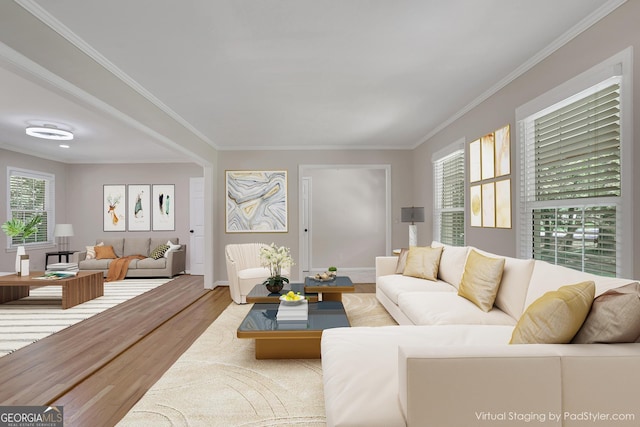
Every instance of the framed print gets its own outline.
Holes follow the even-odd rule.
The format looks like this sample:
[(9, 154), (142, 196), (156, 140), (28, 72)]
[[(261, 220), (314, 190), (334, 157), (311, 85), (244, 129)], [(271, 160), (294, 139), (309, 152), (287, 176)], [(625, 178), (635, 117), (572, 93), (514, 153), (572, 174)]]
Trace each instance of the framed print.
[(495, 228), (495, 190), (494, 181), (486, 184), (482, 184), (482, 226), (484, 227)]
[(152, 197), (151, 201), (152, 211), (152, 223), (153, 231), (175, 231), (175, 196), (174, 191), (175, 187), (172, 183), (165, 185), (153, 185), (152, 190)]
[(495, 176), (498, 177), (510, 174), (510, 126), (507, 125), (495, 131)]
[(226, 233), (263, 232), (288, 232), (287, 183), (287, 171), (226, 171)]
[(496, 181), (495, 184), (496, 212), (496, 227), (501, 228), (511, 228), (511, 179), (503, 179), (505, 180)]
[(482, 180), (493, 178), (495, 176), (494, 163), (494, 134), (493, 133), (485, 135), (481, 139), (481, 174)]
[(126, 185), (103, 185), (103, 231), (126, 231), (126, 201), (125, 197)]
[(127, 205), (128, 231), (151, 231), (151, 208), (150, 204), (151, 196), (151, 185), (128, 185), (127, 190)]
[(475, 185), (470, 187), (470, 225), (473, 227), (482, 227), (482, 194), (480, 185)]
[(481, 156), (480, 141), (479, 139), (470, 143), (469, 148), (469, 172), (470, 182), (476, 182), (481, 180)]

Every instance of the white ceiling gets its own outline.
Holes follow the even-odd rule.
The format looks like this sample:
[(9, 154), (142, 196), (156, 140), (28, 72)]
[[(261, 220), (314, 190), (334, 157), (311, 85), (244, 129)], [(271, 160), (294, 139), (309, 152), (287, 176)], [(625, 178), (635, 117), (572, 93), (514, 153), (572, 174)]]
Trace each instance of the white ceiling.
[[(29, 50), (42, 42), (33, 26), (15, 24), (10, 33), (0, 33), (0, 147), (67, 162), (123, 162), (123, 149), (130, 161), (190, 161), (194, 158), (177, 149), (182, 141), (144, 125), (106, 98), (95, 95), (108, 91), (97, 77), (94, 87), (77, 88), (75, 82), (58, 78), (73, 72), (70, 57), (88, 55), (150, 101), (198, 140), (219, 150), (258, 149), (412, 149), (447, 123), (540, 60), (618, 6), (625, 0), (251, 0), (193, 0), (171, 1), (143, 0), (18, 0), (10, 6), (2, 5), (0, 26), (20, 19), (25, 10), (38, 26), (48, 25), (76, 47), (60, 55), (41, 55), (32, 64)], [(47, 122), (72, 129), (77, 136), (68, 150), (24, 135), (25, 126), (33, 122)]]

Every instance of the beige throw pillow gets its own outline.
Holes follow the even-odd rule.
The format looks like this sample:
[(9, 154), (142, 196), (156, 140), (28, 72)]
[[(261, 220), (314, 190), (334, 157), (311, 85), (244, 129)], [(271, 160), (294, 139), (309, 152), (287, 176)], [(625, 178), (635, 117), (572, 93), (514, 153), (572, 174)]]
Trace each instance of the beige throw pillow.
[(574, 285), (562, 286), (558, 290), (548, 292), (533, 302), (525, 311), (517, 323), (512, 334), (510, 344), (562, 344), (569, 343), (581, 327), (591, 307), (595, 293), (595, 285), (593, 281), (586, 281)]
[(501, 281), (505, 262), (505, 258), (494, 258), (483, 255), (472, 249), (469, 253), (467, 257), (460, 285), (457, 294), (469, 300), (475, 304), (486, 313), (492, 309)]
[(104, 246), (104, 242), (102, 242), (97, 245), (92, 246), (86, 246), (86, 255), (85, 259), (88, 260), (97, 258), (96, 257), (96, 255), (95, 246)]
[(406, 261), (409, 249), (407, 248), (402, 248), (398, 257), (398, 260), (395, 273), (398, 274), (403, 274), (406, 265)]
[(437, 281), (437, 277), (440, 259), (442, 252), (442, 248), (422, 247), (411, 247), (408, 252), (406, 263), (404, 270), (403, 275), (425, 279), (433, 281)]
[(625, 343), (640, 342), (640, 283), (636, 282), (605, 292), (594, 300), (590, 311), (584, 323), (573, 339), (571, 343)]

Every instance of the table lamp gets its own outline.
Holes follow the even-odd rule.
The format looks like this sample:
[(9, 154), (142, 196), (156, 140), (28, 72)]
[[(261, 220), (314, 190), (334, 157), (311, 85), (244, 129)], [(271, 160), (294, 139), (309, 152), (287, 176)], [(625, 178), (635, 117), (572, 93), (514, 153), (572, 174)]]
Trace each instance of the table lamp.
[(424, 222), (424, 207), (402, 207), (401, 210), (401, 222), (410, 222), (409, 229), (409, 247), (413, 246), (417, 246), (417, 227), (414, 222)]
[(60, 238), (60, 249), (63, 251), (68, 251), (68, 237), (74, 236), (74, 233), (72, 224), (56, 224), (54, 230), (54, 237)]

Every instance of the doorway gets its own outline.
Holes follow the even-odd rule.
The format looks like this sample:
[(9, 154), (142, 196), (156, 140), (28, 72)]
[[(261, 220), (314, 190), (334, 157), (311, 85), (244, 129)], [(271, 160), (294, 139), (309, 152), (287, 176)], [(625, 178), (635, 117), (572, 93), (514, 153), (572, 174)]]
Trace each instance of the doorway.
[(375, 279), (375, 257), (390, 253), (391, 229), (390, 165), (300, 165), (299, 170), (300, 182), (299, 189), (300, 258), (299, 273), (302, 277), (324, 271), (330, 266), (338, 266), (339, 273), (350, 276), (355, 283), (373, 283)]

